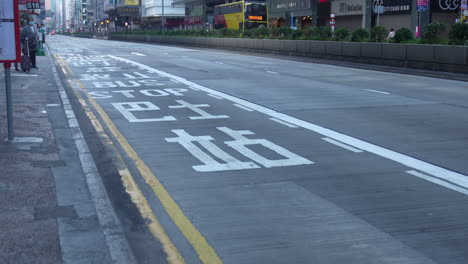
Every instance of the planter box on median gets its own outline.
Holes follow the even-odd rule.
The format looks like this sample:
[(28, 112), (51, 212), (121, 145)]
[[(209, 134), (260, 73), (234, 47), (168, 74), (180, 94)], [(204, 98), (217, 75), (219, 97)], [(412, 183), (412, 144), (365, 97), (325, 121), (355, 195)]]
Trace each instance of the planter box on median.
[(440, 45), (436, 45), (434, 46), (435, 50), (435, 62), (440, 63), (449, 64), (468, 65), (468, 47), (464, 46), (450, 46)]
[(326, 55), (342, 56), (342, 42), (324, 41), (325, 45), (325, 51)]
[(310, 53), (310, 41), (308, 40), (297, 40), (297, 52), (306, 53)]
[(296, 52), (297, 50), (297, 41), (295, 40), (284, 40), (284, 42), (285, 46), (284, 51), (291, 52)]
[(361, 55), (362, 57), (371, 58), (381, 58), (382, 56), (382, 43), (361, 43), (360, 47), (361, 49)]
[(325, 42), (323, 41), (316, 41), (312, 40), (311, 42), (310, 40), (310, 51), (312, 54), (321, 55), (321, 56), (325, 55), (326, 51)]
[(407, 52), (406, 56), (409, 61), (430, 62), (434, 62), (435, 57), (434, 56), (435, 51), (434, 53), (435, 48), (434, 45), (429, 45), (411, 44), (407, 44), (406, 46)]
[(225, 39), (224, 43), (224, 47), (229, 48), (237, 48), (238, 46), (238, 38), (225, 38), (224, 41)]
[(342, 56), (357, 57), (361, 57), (361, 45), (364, 43), (354, 42), (342, 42), (341, 45), (341, 54)]
[(382, 46), (382, 59), (401, 60), (406, 60), (406, 44), (390, 43), (383, 43)]
[(254, 44), (254, 48), (257, 50), (262, 50), (264, 49), (264, 45), (265, 43), (264, 39), (255, 39)]

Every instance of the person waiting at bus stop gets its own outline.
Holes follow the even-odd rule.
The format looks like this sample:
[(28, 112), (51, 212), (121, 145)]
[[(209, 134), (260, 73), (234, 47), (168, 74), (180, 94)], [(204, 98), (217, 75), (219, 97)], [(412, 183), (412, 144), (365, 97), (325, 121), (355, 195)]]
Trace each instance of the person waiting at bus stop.
[(29, 49), (29, 53), (31, 61), (32, 67), (33, 68), (37, 69), (36, 62), (36, 53), (38, 50), (38, 31), (35, 24), (33, 19), (29, 19), (29, 24), (25, 26), (21, 32), (20, 37), (23, 42), (23, 46), (25, 50), (26, 48), (26, 42), (28, 45)]

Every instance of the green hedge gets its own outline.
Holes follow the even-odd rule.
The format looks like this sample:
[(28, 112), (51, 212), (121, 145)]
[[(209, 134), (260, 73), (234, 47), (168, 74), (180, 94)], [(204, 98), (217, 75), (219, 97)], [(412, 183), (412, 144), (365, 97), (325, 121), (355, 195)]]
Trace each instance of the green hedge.
[(435, 23), (424, 26), (421, 39), (414, 39), (414, 35), (411, 30), (404, 28), (396, 30), (394, 39), (386, 41), (388, 30), (384, 27), (380, 26), (373, 28), (370, 31), (360, 28), (351, 33), (345, 28), (339, 28), (332, 34), (330, 27), (313, 27), (297, 30), (292, 29), (288, 27), (276, 28), (263, 27), (242, 31), (225, 28), (218, 30), (170, 30), (166, 31), (154, 30), (130, 31), (112, 32), (111, 35), (138, 35), (161, 36), (209, 37), (251, 38), (262, 39), (278, 39), (301, 40), (347, 41), (364, 42), (388, 42), (425, 44), (429, 43), (444, 44), (468, 45), (468, 24), (455, 24), (449, 31), (450, 40), (445, 40), (440, 38), (440, 33), (445, 30), (446, 26), (440, 23)]

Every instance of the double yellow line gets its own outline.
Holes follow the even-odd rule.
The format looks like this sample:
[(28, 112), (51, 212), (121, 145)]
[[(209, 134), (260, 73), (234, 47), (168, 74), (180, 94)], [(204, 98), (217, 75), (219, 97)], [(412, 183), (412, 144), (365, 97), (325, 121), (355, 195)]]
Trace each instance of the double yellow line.
[(201, 233), (196, 229), (161, 183), (145, 163), (131, 146), (99, 104), (92, 98), (88, 96), (88, 91), (81, 81), (73, 77), (73, 72), (66, 62), (59, 55), (54, 55), (62, 70), (72, 85), (76, 83), (86, 96), (85, 100), (76, 89), (73, 89), (74, 93), (105, 146), (112, 148), (115, 153), (117, 158), (116, 163), (124, 186), (131, 199), (138, 209), (143, 218), (148, 220), (147, 225), (151, 233), (155, 237), (161, 242), (166, 253), (168, 262), (172, 264), (180, 264), (185, 263), (185, 261), (160, 223), (151, 208), (146, 198), (131, 174), (123, 159), (110, 138), (106, 133), (101, 123), (86, 102), (89, 102), (120, 146), (131, 159), (140, 174), (156, 196), (160, 201), (166, 211), (178, 228), (193, 247), (202, 263), (211, 264), (223, 263), (214, 250), (208, 243)]

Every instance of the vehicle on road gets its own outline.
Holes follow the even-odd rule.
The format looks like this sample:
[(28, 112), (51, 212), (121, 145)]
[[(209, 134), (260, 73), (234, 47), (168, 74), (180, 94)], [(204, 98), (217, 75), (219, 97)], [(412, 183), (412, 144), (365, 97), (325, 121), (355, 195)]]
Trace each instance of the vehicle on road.
[(217, 29), (227, 28), (230, 29), (242, 29), (240, 30), (255, 28), (261, 26), (267, 26), (268, 21), (267, 16), (267, 11), (266, 2), (258, 1), (240, 1), (231, 3), (219, 5), (214, 7), (214, 28)]

